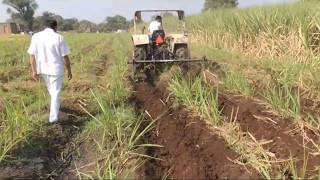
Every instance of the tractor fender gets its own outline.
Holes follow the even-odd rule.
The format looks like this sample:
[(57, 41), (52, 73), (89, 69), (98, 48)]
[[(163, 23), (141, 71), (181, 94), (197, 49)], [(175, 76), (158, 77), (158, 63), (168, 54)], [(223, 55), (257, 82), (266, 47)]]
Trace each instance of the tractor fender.
[(174, 52), (176, 48), (177, 47), (183, 45), (185, 45), (187, 48), (188, 44), (188, 37), (182, 34), (172, 34), (171, 37), (172, 37), (171, 46), (173, 48), (172, 51)]
[(133, 35), (132, 38), (134, 46), (149, 44), (149, 36), (147, 35)]

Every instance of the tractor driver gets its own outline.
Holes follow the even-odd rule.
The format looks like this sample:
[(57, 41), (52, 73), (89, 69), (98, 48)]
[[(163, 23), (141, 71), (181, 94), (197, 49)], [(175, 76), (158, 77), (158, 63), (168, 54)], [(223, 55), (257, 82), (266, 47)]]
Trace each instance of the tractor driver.
[(162, 17), (160, 16), (156, 16), (155, 20), (151, 22), (148, 29), (149, 31), (149, 36), (151, 37), (153, 35), (154, 31), (161, 30), (163, 30), (162, 23)]

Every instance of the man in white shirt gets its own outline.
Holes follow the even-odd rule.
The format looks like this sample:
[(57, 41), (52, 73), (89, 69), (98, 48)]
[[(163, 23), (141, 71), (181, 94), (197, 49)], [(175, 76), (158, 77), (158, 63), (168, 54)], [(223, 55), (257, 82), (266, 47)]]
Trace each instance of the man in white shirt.
[(155, 21), (152, 21), (149, 26), (148, 31), (149, 29), (149, 34), (151, 37), (154, 32), (155, 31), (164, 29), (162, 27), (162, 20), (161, 16), (156, 16)]
[(39, 81), (39, 75), (41, 75), (45, 82), (51, 98), (51, 102), (49, 120), (50, 123), (54, 123), (58, 121), (58, 117), (60, 106), (60, 93), (62, 88), (64, 69), (65, 65), (68, 73), (68, 79), (71, 80), (72, 76), (70, 61), (68, 55), (70, 52), (68, 47), (62, 36), (56, 33), (57, 29), (57, 21), (53, 20), (46, 20), (46, 29), (40, 32), (33, 35), (31, 43), (27, 53), (30, 55), (30, 61), (32, 72), (32, 77), (35, 81)]

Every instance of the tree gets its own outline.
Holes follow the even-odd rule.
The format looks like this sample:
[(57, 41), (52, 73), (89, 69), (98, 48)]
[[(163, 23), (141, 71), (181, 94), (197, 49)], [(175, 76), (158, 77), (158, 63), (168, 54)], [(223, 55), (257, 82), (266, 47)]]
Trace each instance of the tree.
[(117, 31), (119, 29), (125, 30), (129, 29), (130, 22), (128, 22), (126, 18), (122, 16), (118, 15), (111, 17), (107, 17), (106, 20), (106, 27), (107, 31)]
[(98, 29), (97, 25), (94, 23), (87, 20), (83, 20), (79, 22), (78, 32), (84, 32), (88, 33), (89, 32), (96, 32)]
[(78, 30), (79, 24), (78, 19), (74, 18), (64, 19), (62, 16), (46, 11), (41, 15), (34, 18), (33, 30), (39, 31), (45, 28), (45, 24), (46, 20), (51, 19), (57, 20), (58, 24), (58, 31), (71, 31)]
[(26, 25), (29, 30), (32, 30), (34, 18), (34, 13), (35, 11), (38, 7), (38, 5), (35, 0), (3, 0), (2, 3), (11, 7), (7, 9), (7, 11), (11, 16), (11, 18), (15, 21), (21, 21)]
[(53, 19), (57, 20), (57, 21), (59, 24), (62, 23), (63, 19), (62, 16), (58, 15), (55, 14), (48, 11), (46, 11), (42, 13), (43, 14), (34, 18), (33, 29), (34, 30), (38, 31), (43, 29), (45, 26), (45, 22), (49, 19)]
[(237, 7), (238, 5), (238, 1), (236, 0), (205, 0), (203, 11), (204, 9), (204, 11), (212, 9), (223, 8), (230, 8)]
[(66, 19), (62, 20), (60, 24), (59, 25), (59, 29), (63, 31), (68, 31), (77, 30), (79, 28), (79, 24), (78, 19), (74, 18), (68, 18), (70, 19)]

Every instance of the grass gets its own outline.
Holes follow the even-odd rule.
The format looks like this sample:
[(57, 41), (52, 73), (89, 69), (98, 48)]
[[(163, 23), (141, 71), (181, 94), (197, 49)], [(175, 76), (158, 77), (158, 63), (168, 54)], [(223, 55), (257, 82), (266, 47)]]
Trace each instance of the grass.
[(225, 76), (222, 80), (222, 85), (224, 88), (232, 90), (240, 93), (246, 96), (253, 96), (254, 94), (255, 93), (253, 88), (241, 74), (235, 71), (229, 70), (225, 72)]
[(142, 127), (143, 117), (136, 117), (134, 109), (129, 105), (127, 104), (127, 100), (130, 95), (130, 90), (125, 81), (125, 76), (127, 72), (126, 55), (126, 49), (121, 49), (126, 38), (117, 36), (117, 40), (111, 41), (113, 53), (108, 55), (113, 59), (112, 64), (108, 69), (107, 73), (104, 80), (108, 83), (108, 88), (103, 92), (98, 92), (92, 91), (92, 97), (98, 106), (99, 112), (96, 116), (91, 115), (93, 120), (89, 122), (84, 131), (79, 136), (80, 139), (91, 139), (87, 145), (91, 147), (91, 153), (95, 154), (94, 159), (87, 163), (92, 165), (94, 171), (87, 171), (84, 169), (79, 169), (77, 170), (79, 178), (100, 179), (129, 179), (136, 178), (136, 171), (142, 164), (145, 158), (152, 158), (143, 154), (144, 148), (150, 146), (156, 146), (154, 145), (140, 143), (142, 138), (152, 127), (152, 124)]
[(19, 101), (15, 103), (8, 102), (4, 103), (6, 104), (4, 111), (4, 113), (0, 116), (2, 120), (0, 124), (1, 135), (0, 138), (0, 162), (6, 159), (7, 158), (7, 154), (19, 143), (26, 140), (31, 129), (31, 120), (28, 115), (29, 114), (28, 110), (23, 101), (19, 102)]
[(319, 19), (318, 2), (301, 2), (290, 5), (280, 5), (268, 7), (258, 7), (242, 9), (233, 9), (227, 10), (209, 11), (200, 16), (193, 16), (189, 18), (189, 26), (192, 30), (196, 40), (200, 43), (205, 44), (209, 44), (213, 47), (218, 48), (238, 50), (244, 53), (250, 54), (261, 57), (265, 56), (280, 57), (288, 56), (303, 59), (309, 55), (313, 56), (318, 50), (316, 47), (319, 30)]
[(178, 98), (180, 102), (186, 106), (186, 107), (199, 112), (200, 116), (208, 119), (210, 124), (217, 125), (220, 121), (220, 113), (217, 107), (217, 95), (218, 89), (207, 89), (203, 88), (202, 83), (202, 78), (197, 78), (193, 81), (194, 80), (188, 80), (184, 79), (182, 75), (179, 73), (175, 75), (171, 83), (170, 82), (169, 90), (174, 96)]
[(97, 178), (100, 179), (116, 179), (120, 178), (123, 179), (134, 178), (135, 176), (136, 169), (140, 167), (141, 163), (143, 162), (142, 158), (144, 155), (140, 153), (148, 145), (138, 144), (143, 135), (152, 127), (151, 124), (140, 131), (142, 121), (135, 118), (134, 110), (123, 104), (119, 107), (116, 107), (112, 104), (106, 104), (106, 101), (95, 96), (96, 100), (100, 107), (101, 112), (98, 117), (93, 117), (94, 121), (92, 121), (87, 125), (87, 129), (80, 135), (85, 137), (87, 136), (91, 137), (93, 144), (91, 142), (90, 146), (94, 148), (98, 158), (92, 160), (95, 165), (95, 172), (89, 175), (87, 172), (83, 172), (79, 173), (80, 177), (87, 178), (80, 174), (86, 174), (93, 179)]
[(300, 104), (299, 89), (296, 93), (293, 88), (286, 86), (272, 86), (263, 92), (263, 94), (264, 98), (277, 110), (281, 112), (285, 115), (289, 117), (294, 117), (298, 118), (300, 116), (301, 110)]

